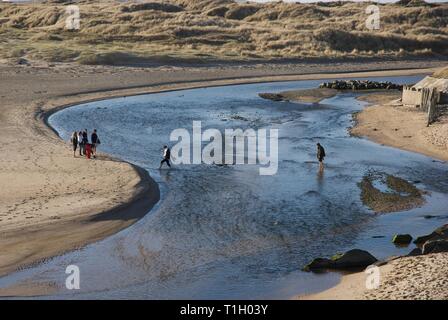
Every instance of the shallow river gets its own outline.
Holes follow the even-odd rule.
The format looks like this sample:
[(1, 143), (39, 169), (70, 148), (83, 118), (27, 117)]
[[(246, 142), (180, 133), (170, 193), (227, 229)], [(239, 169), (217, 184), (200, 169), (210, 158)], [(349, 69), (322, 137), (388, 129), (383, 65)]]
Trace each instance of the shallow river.
[[(57, 289), (49, 298), (195, 298), (288, 298), (294, 295), (321, 290), (336, 283), (340, 275), (333, 273), (316, 275), (300, 271), (302, 266), (317, 256), (327, 256), (353, 248), (366, 249), (379, 258), (408, 252), (413, 248), (395, 248), (390, 241), (394, 233), (410, 233), (415, 236), (424, 234), (447, 221), (448, 181), (445, 177), (445, 164), (420, 155), (379, 145), (364, 139), (350, 137), (346, 129), (352, 125), (352, 113), (363, 108), (364, 104), (356, 100), (354, 94), (342, 94), (314, 105), (272, 102), (258, 97), (256, 93), (316, 87), (320, 80), (231, 86), (180, 91), (107, 100), (72, 107), (53, 114), (48, 120), (66, 142), (72, 131), (84, 128), (97, 128), (102, 142), (101, 150), (146, 168), (161, 187), (161, 200), (145, 217), (129, 228), (102, 241), (0, 279), (0, 288), (27, 281), (52, 284)], [(279, 162), (277, 175), (259, 176), (259, 165), (177, 165), (171, 170), (157, 170), (161, 155), (161, 146), (168, 143), (172, 129), (185, 128), (191, 132), (193, 121), (202, 121), (203, 129), (250, 128), (279, 128)], [(377, 216), (361, 203), (358, 183), (370, 169), (393, 174), (412, 181), (422, 181), (417, 186), (431, 192), (424, 207), (404, 212)], [(70, 291), (65, 288), (65, 267), (71, 264), (79, 266), (81, 273), (81, 289)], [(318, 140), (325, 146), (327, 155), (325, 172), (319, 175), (314, 146)], [(414, 83), (422, 77), (374, 78), (404, 83)], [(438, 217), (433, 219), (424, 219), (427, 213)]]

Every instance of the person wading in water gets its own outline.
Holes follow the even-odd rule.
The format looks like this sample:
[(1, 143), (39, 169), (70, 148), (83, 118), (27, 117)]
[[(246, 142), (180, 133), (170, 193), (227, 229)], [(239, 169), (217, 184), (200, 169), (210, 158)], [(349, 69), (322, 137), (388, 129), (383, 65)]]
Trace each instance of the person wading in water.
[(170, 160), (171, 156), (171, 152), (169, 148), (165, 145), (163, 148), (163, 160), (161, 161), (159, 169), (162, 167), (163, 163), (166, 163), (171, 169)]
[(324, 167), (323, 161), (326, 155), (325, 153), (325, 149), (323, 147), (320, 143), (317, 143), (317, 156), (319, 163), (319, 170), (322, 171), (323, 171)]

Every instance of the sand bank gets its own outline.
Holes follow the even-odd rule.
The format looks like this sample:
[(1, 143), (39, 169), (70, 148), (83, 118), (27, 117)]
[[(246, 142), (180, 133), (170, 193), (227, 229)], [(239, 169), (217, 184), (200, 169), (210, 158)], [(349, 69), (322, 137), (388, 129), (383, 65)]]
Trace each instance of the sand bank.
[(377, 97), (375, 103), (381, 103), (366, 108), (355, 116), (357, 124), (351, 131), (352, 134), (365, 137), (378, 143), (387, 145), (410, 151), (421, 153), (440, 160), (447, 161), (448, 159), (447, 145), (448, 129), (448, 116), (442, 116), (439, 121), (427, 127), (426, 124), (426, 114), (409, 107), (404, 107), (392, 100), (384, 103), (382, 101), (387, 100), (389, 97)]
[[(242, 68), (184, 68), (168, 67), (153, 69), (66, 66), (46, 67), (0, 67), (0, 96), (2, 100), (0, 116), (0, 123), (3, 130), (0, 139), (2, 166), (0, 170), (0, 227), (2, 231), (0, 238), (0, 276), (46, 258), (80, 247), (108, 236), (130, 225), (145, 214), (158, 199), (158, 188), (146, 172), (132, 165), (112, 159), (104, 155), (96, 161), (73, 157), (69, 143), (62, 141), (45, 123), (46, 116), (56, 110), (73, 104), (105, 98), (188, 88), (256, 82), (355, 77), (405, 75), (432, 73), (431, 69), (378, 71), (338, 74), (339, 67), (317, 66), (305, 70), (313, 74), (281, 74), (282, 69), (276, 69), (277, 75), (272, 69)], [(364, 64), (356, 67), (345, 66), (349, 70), (370, 67)]]

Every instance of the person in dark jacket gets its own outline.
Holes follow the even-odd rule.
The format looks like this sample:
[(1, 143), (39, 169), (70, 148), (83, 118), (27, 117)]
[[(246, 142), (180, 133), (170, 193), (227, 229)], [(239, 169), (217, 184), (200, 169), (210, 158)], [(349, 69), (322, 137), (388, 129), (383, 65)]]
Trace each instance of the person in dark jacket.
[(163, 159), (160, 163), (160, 165), (159, 170), (162, 166), (164, 162), (165, 163), (169, 166), (167, 167), (171, 167), (170, 163), (171, 153), (170, 149), (165, 145), (163, 148)]
[(100, 141), (98, 137), (97, 131), (98, 130), (94, 129), (92, 135), (91, 133), (91, 138), (92, 150), (93, 158), (96, 158), (96, 155), (97, 145), (100, 144)]
[(76, 152), (78, 144), (78, 132), (76, 131), (74, 131), (72, 135), (70, 140), (72, 144), (73, 148), (74, 157), (76, 157)]
[(326, 155), (325, 153), (325, 149), (323, 147), (320, 143), (317, 143), (317, 156), (319, 163), (319, 169), (321, 172), (324, 168), (324, 166), (323, 161)]
[(83, 143), (86, 144), (89, 142), (88, 139), (88, 134), (87, 129), (84, 129), (83, 134)]

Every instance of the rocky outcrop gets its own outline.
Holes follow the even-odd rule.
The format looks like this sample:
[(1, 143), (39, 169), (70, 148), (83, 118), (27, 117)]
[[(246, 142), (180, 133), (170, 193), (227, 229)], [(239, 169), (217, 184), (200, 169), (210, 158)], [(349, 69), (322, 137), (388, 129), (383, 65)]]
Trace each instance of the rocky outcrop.
[(390, 82), (381, 82), (366, 80), (335, 80), (331, 82), (325, 82), (319, 85), (320, 88), (328, 88), (340, 90), (402, 90), (402, 85), (395, 84)]
[(427, 254), (444, 252), (448, 252), (448, 240), (431, 240), (426, 242), (423, 246), (422, 250), (422, 254)]
[(409, 256), (422, 254), (424, 255), (433, 253), (448, 252), (448, 223), (435, 230), (430, 234), (423, 236), (417, 238), (414, 242), (417, 246), (417, 247), (409, 253)]
[(342, 270), (360, 268), (364, 268), (377, 262), (378, 260), (372, 255), (368, 252), (363, 250), (357, 249), (353, 249), (343, 254), (337, 255), (331, 259), (323, 258), (318, 258), (314, 259), (311, 263), (304, 267), (303, 271), (316, 271), (328, 269), (335, 269)]
[(422, 254), (422, 250), (419, 248), (415, 248), (406, 256), (417, 256)]
[(448, 240), (448, 224), (447, 224), (438, 228), (434, 231), (431, 234), (419, 237), (414, 241), (415, 244), (419, 246), (423, 246), (425, 242), (432, 240), (432, 241), (437, 240)]

